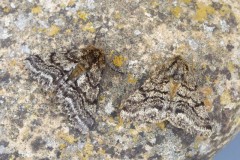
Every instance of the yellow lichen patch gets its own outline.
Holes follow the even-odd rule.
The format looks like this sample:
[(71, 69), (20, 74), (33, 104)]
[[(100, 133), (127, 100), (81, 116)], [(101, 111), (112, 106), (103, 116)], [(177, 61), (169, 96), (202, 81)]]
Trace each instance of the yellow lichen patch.
[(134, 143), (137, 143), (139, 140), (139, 135), (134, 135), (132, 140), (133, 140)]
[(124, 28), (124, 24), (117, 24), (116, 26), (117, 30), (118, 28), (119, 30)]
[(79, 18), (73, 18), (73, 22), (76, 23), (79, 21)]
[(72, 31), (71, 29), (70, 29), (68, 29), (64, 32), (68, 34), (73, 32)]
[(77, 140), (78, 139), (75, 139), (72, 135), (66, 134), (68, 133), (59, 132), (58, 135), (58, 137), (62, 139), (68, 143), (71, 144), (75, 143)]
[(11, 155), (9, 159), (10, 160), (14, 160), (15, 159), (15, 155)]
[(180, 0), (186, 4), (188, 4), (192, 2), (192, 0)]
[(157, 126), (162, 130), (166, 129), (166, 124), (163, 120), (163, 122), (156, 123)]
[(73, 6), (75, 4), (75, 0), (70, 0), (67, 5), (68, 6)]
[(97, 153), (101, 155), (105, 155), (106, 153), (104, 149), (100, 148)]
[(87, 20), (88, 14), (83, 11), (78, 11), (77, 14), (79, 18), (85, 21)]
[(129, 133), (134, 136), (138, 135), (139, 131), (136, 129), (131, 129), (130, 128)]
[(67, 145), (63, 143), (59, 145), (59, 149), (62, 150), (66, 148), (67, 146)]
[(28, 139), (30, 136), (30, 134), (31, 132), (29, 128), (24, 128), (21, 132), (21, 134), (19, 134), (23, 137), (21, 138), (23, 141)]
[(206, 98), (206, 99), (203, 100), (204, 104), (206, 107), (207, 111), (210, 111), (213, 105), (212, 106), (212, 101), (210, 101), (210, 100)]
[(57, 33), (58, 35), (58, 33), (60, 30), (60, 28), (54, 25), (52, 25), (48, 30), (47, 35), (51, 36), (55, 36)]
[(90, 22), (88, 23), (84, 26), (82, 27), (83, 31), (87, 31), (93, 33), (95, 32), (95, 28), (94, 28), (92, 23)]
[(128, 74), (127, 82), (131, 84), (135, 84), (137, 81), (137, 79), (133, 77), (133, 75), (132, 74)]
[(113, 117), (111, 116), (109, 116), (106, 120), (108, 124), (115, 124), (115, 121)]
[(125, 58), (121, 55), (117, 56), (115, 56), (113, 60), (113, 64), (117, 67), (121, 67), (123, 64), (125, 60)]
[(40, 6), (38, 6), (33, 8), (32, 8), (31, 12), (34, 14), (39, 14), (42, 10)]
[(231, 62), (229, 63), (228, 63), (227, 67), (230, 72), (233, 73), (235, 71), (235, 67), (233, 63)]
[(147, 125), (139, 125), (141, 126), (137, 126), (136, 128), (138, 131), (139, 132), (153, 132), (151, 131), (155, 128), (150, 125), (149, 126)]
[(98, 99), (100, 102), (105, 100), (106, 99), (105, 96), (101, 95), (100, 95)]
[(176, 53), (182, 54), (180, 53), (185, 53), (185, 52), (188, 48), (189, 46), (185, 44), (179, 44), (179, 45), (176, 49)]
[(33, 27), (32, 30), (34, 32), (38, 32), (38, 28), (37, 27)]
[(38, 28), (34, 27), (32, 30), (35, 32), (46, 32), (48, 30), (45, 28)]
[(201, 92), (206, 96), (210, 96), (213, 92), (212, 88), (208, 87), (203, 87), (202, 89), (201, 87)]
[(195, 149), (198, 149), (199, 148), (199, 144), (204, 140), (204, 137), (202, 136), (196, 136), (194, 146)]
[(1, 95), (6, 94), (6, 90), (4, 89), (0, 89), (0, 94), (3, 94)]
[(21, 94), (18, 98), (18, 103), (21, 103), (19, 104), (26, 102), (26, 96), (22, 95)]
[(116, 52), (113, 50), (111, 50), (109, 53), (110, 57), (111, 56)]
[(90, 142), (89, 138), (88, 138), (86, 143), (84, 147), (81, 151), (77, 153), (79, 158), (82, 160), (88, 160), (93, 154), (93, 146)]
[(227, 5), (223, 5), (220, 10), (219, 12), (221, 16), (224, 16), (230, 14), (232, 12), (230, 7)]
[(134, 143), (138, 142), (139, 138), (138, 134), (139, 134), (140, 131), (141, 133), (141, 128), (137, 128), (135, 129), (131, 129), (129, 130), (129, 134), (131, 134), (133, 142), (136, 142)]
[(121, 17), (121, 13), (118, 11), (117, 10), (114, 14), (114, 18), (116, 19), (120, 19)]
[(17, 61), (15, 60), (11, 60), (9, 64), (10, 64), (11, 67), (13, 67), (17, 65)]
[(119, 115), (119, 119), (118, 123), (115, 128), (117, 129), (115, 130), (118, 130), (122, 128), (123, 124), (123, 120)]
[(240, 117), (238, 117), (234, 120), (239, 127), (240, 124)]
[(205, 78), (207, 82), (211, 82), (211, 78), (208, 74)]
[(215, 11), (215, 9), (213, 7), (205, 5), (204, 3), (197, 3), (198, 9), (196, 11), (196, 15), (195, 13), (194, 19), (200, 22), (202, 22), (206, 20), (208, 16), (209, 15), (214, 13)]
[(6, 7), (4, 7), (3, 10), (3, 12), (8, 13), (10, 12), (10, 8)]
[(179, 18), (182, 12), (182, 8), (178, 6), (171, 8), (171, 13), (177, 18)]
[(220, 98), (220, 102), (222, 105), (226, 105), (230, 103), (231, 103), (231, 96), (228, 90), (225, 90), (222, 94)]
[[(240, 15), (236, 14), (234, 15), (238, 24), (240, 23)], [(239, 60), (240, 60), (240, 59), (239, 58)]]
[(153, 8), (156, 8), (160, 5), (158, 1), (154, 0), (152, 0), (150, 3)]
[(97, 140), (98, 144), (101, 145), (105, 143), (104, 139), (103, 138), (105, 137), (98, 137)]
[(148, 158), (152, 156), (150, 152), (147, 152), (143, 154), (143, 158), (144, 160), (148, 159), (150, 159)]

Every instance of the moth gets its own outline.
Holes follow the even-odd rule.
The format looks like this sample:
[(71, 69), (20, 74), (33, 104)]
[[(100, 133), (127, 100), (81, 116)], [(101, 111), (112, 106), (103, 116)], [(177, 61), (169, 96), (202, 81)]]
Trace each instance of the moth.
[(97, 111), (98, 107), (98, 100), (100, 89), (100, 82), (102, 77), (102, 73), (105, 66), (105, 59), (103, 50), (96, 47), (92, 45), (90, 45), (85, 48), (78, 50), (74, 49), (60, 52), (54, 52), (50, 53), (48, 59), (44, 61), (39, 55), (32, 55), (26, 58), (26, 65), (31, 74), (32, 77), (37, 80), (46, 87), (52, 89), (56, 94), (58, 102), (62, 104), (62, 111), (68, 114), (71, 124), (76, 128), (83, 133), (87, 133), (90, 129), (91, 131), (95, 126), (95, 115)]
[(211, 135), (212, 131), (212, 126), (211, 121), (206, 110), (206, 107), (200, 97), (197, 84), (194, 75), (193, 70), (182, 57), (178, 56), (172, 59), (160, 69), (158, 69), (145, 81), (143, 85), (139, 88), (125, 100), (122, 103), (122, 110), (119, 115), (124, 119), (127, 120), (141, 121), (155, 123), (157, 122), (168, 121), (174, 126), (182, 129), (191, 134), (196, 133), (203, 135)]

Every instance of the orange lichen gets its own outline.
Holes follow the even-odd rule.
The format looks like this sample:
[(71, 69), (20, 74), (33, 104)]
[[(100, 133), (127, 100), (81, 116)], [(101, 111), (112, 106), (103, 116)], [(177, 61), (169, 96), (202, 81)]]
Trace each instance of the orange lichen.
[(208, 74), (206, 77), (205, 75), (205, 78), (207, 82), (211, 82), (211, 78)]
[(115, 130), (119, 130), (123, 125), (123, 120), (119, 115), (119, 119), (118, 123), (115, 128), (117, 129)]
[(135, 84), (137, 81), (137, 79), (133, 77), (133, 75), (132, 74), (128, 74), (127, 82), (131, 84)]
[(178, 6), (171, 8), (171, 13), (177, 18), (179, 18), (182, 12), (182, 8)]
[(4, 7), (3, 10), (3, 12), (8, 13), (10, 12), (10, 8), (6, 7)]
[(225, 90), (222, 94), (220, 98), (220, 102), (222, 105), (226, 105), (230, 103), (231, 103), (231, 96), (228, 90)]
[(196, 149), (198, 149), (201, 142), (204, 141), (204, 137), (199, 135), (197, 135), (195, 139), (195, 142), (193, 147)]
[(79, 18), (85, 21), (87, 20), (88, 14), (82, 11), (78, 11), (77, 14)]
[(207, 20), (208, 15), (210, 15), (214, 13), (215, 13), (215, 9), (213, 7), (206, 5), (203, 3), (197, 3), (197, 7), (198, 9), (196, 11), (196, 15), (195, 13), (194, 19), (198, 21), (198, 22), (202, 22), (206, 20)]
[(153, 8), (156, 8), (160, 5), (158, 1), (154, 0), (152, 0), (150, 3)]
[(228, 63), (227, 67), (230, 72), (233, 73), (235, 71), (235, 67), (233, 63), (231, 62), (229, 63)]
[(55, 25), (52, 25), (49, 29), (47, 33), (49, 36), (54, 36), (59, 33), (60, 29), (60, 28)]
[(232, 12), (230, 7), (227, 5), (223, 5), (220, 10), (219, 12), (221, 16), (224, 16), (230, 14)]
[(31, 11), (33, 14), (40, 14), (38, 13), (42, 12), (42, 10), (40, 6), (35, 6), (37, 7), (32, 8)]
[(125, 58), (121, 55), (117, 56), (115, 56), (113, 60), (113, 64), (117, 67), (121, 67), (123, 64), (125, 60)]
[(87, 31), (93, 33), (95, 32), (95, 28), (94, 28), (92, 23), (90, 22), (88, 23), (84, 26), (82, 27), (83, 31)]
[(73, 6), (75, 4), (75, 0), (70, 0), (67, 5), (68, 6)]
[(74, 138), (75, 137), (66, 133), (60, 132), (58, 134), (58, 137), (62, 139), (66, 142), (70, 144), (72, 144), (76, 142), (78, 140)]
[(212, 88), (208, 87), (203, 87), (201, 90), (202, 93), (206, 96), (210, 96), (213, 92)]
[(237, 117), (234, 121), (239, 127), (240, 124), (240, 117)]
[(166, 125), (164, 121), (162, 122), (156, 123), (157, 126), (162, 130), (166, 129)]
[(68, 29), (64, 32), (68, 34), (73, 32), (72, 31), (71, 29), (70, 29)]
[(130, 133), (133, 137), (134, 136), (138, 135), (139, 131), (136, 129), (130, 129), (129, 131), (129, 135)]
[(102, 155), (106, 155), (106, 151), (104, 149), (100, 148), (98, 151), (98, 154)]
[(63, 143), (59, 145), (59, 149), (62, 150), (66, 148), (67, 146), (67, 145)]
[(213, 106), (212, 104), (212, 100), (211, 102), (210, 100), (206, 98), (206, 99), (203, 100), (204, 104), (206, 107), (207, 111), (210, 111)]
[(121, 17), (121, 13), (118, 11), (117, 10), (114, 14), (114, 18), (116, 19), (120, 19)]
[(12, 160), (16, 159), (15, 155), (11, 155), (8, 160)]
[(86, 160), (90, 159), (90, 158), (93, 154), (94, 149), (92, 144), (91, 143), (89, 138), (88, 138), (86, 143), (85, 144), (84, 148), (80, 151), (77, 153), (78, 157), (82, 160)]
[(114, 118), (111, 116), (109, 116), (106, 120), (108, 124), (114, 124), (115, 122)]
[(180, 0), (186, 4), (188, 4), (192, 2), (192, 0)]
[(15, 60), (11, 60), (9, 64), (11, 65), (9, 66), (16, 66), (17, 65), (17, 61)]
[(119, 30), (124, 28), (126, 26), (123, 24), (117, 24), (116, 26), (117, 30), (118, 28)]

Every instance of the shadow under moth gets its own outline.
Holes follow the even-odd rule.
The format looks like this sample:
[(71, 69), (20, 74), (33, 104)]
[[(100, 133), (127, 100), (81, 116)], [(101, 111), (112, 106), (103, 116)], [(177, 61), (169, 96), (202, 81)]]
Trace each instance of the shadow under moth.
[(122, 103), (122, 110), (120, 116), (124, 119), (138, 121), (150, 122), (154, 123), (161, 122), (166, 120), (170, 122), (174, 127), (180, 128), (191, 134), (195, 133), (207, 136), (211, 135), (212, 131), (212, 125), (207, 112), (206, 107), (203, 102), (200, 98), (200, 95), (197, 89), (198, 89), (194, 76), (193, 70), (179, 55), (168, 62), (168, 63), (161, 68), (156, 70), (151, 76), (150, 78), (145, 81), (143, 85), (139, 88), (125, 100)]
[(82, 133), (84, 134), (95, 127), (95, 116), (98, 106), (98, 101), (100, 82), (103, 69), (105, 66), (105, 61), (104, 54), (102, 50), (91, 45), (79, 50), (69, 50), (61, 52), (54, 52), (50, 54), (47, 61), (44, 61), (40, 56), (36, 55), (32, 55), (26, 58), (26, 65), (31, 74), (32, 77), (37, 80), (46, 87), (50, 88), (56, 92), (56, 96), (58, 100), (62, 105), (62, 111), (68, 114), (71, 124)]

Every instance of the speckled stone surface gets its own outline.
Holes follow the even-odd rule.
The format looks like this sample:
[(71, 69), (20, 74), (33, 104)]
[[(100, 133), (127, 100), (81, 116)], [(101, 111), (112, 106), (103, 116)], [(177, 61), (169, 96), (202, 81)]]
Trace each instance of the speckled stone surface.
[[(163, 1), (159, 0), (135, 1), (83, 0), (79, 1), (73, 0), (60, 0), (56, 1), (40, 0), (28, 0), (24, 1), (18, 0), (3, 0), (0, 4), (0, 152), (0, 159), (39, 159), (43, 160), (52, 159), (123, 159), (172, 160), (199, 159), (204, 160), (210, 158), (239, 131), (240, 121), (240, 61), (239, 42), (240, 2), (233, 0), (179, 0)], [(104, 49), (109, 67), (104, 71), (103, 90), (101, 94), (99, 115), (97, 119), (98, 125), (97, 129), (86, 135), (81, 134), (70, 127), (65, 116), (59, 112), (58, 104), (54, 102), (54, 92), (45, 92), (41, 86), (30, 78), (25, 68), (24, 59), (31, 54), (40, 54), (45, 57), (49, 52), (64, 48), (69, 48), (76, 46), (80, 48), (93, 43), (96, 38), (96, 45)], [(190, 63), (198, 72), (200, 90), (205, 98), (204, 102), (214, 124), (214, 133), (209, 138), (188, 134), (166, 122), (155, 124), (132, 122), (125, 122), (119, 116), (120, 105), (123, 98), (127, 98), (151, 74), (155, 67), (160, 65), (167, 59), (179, 54)]]

